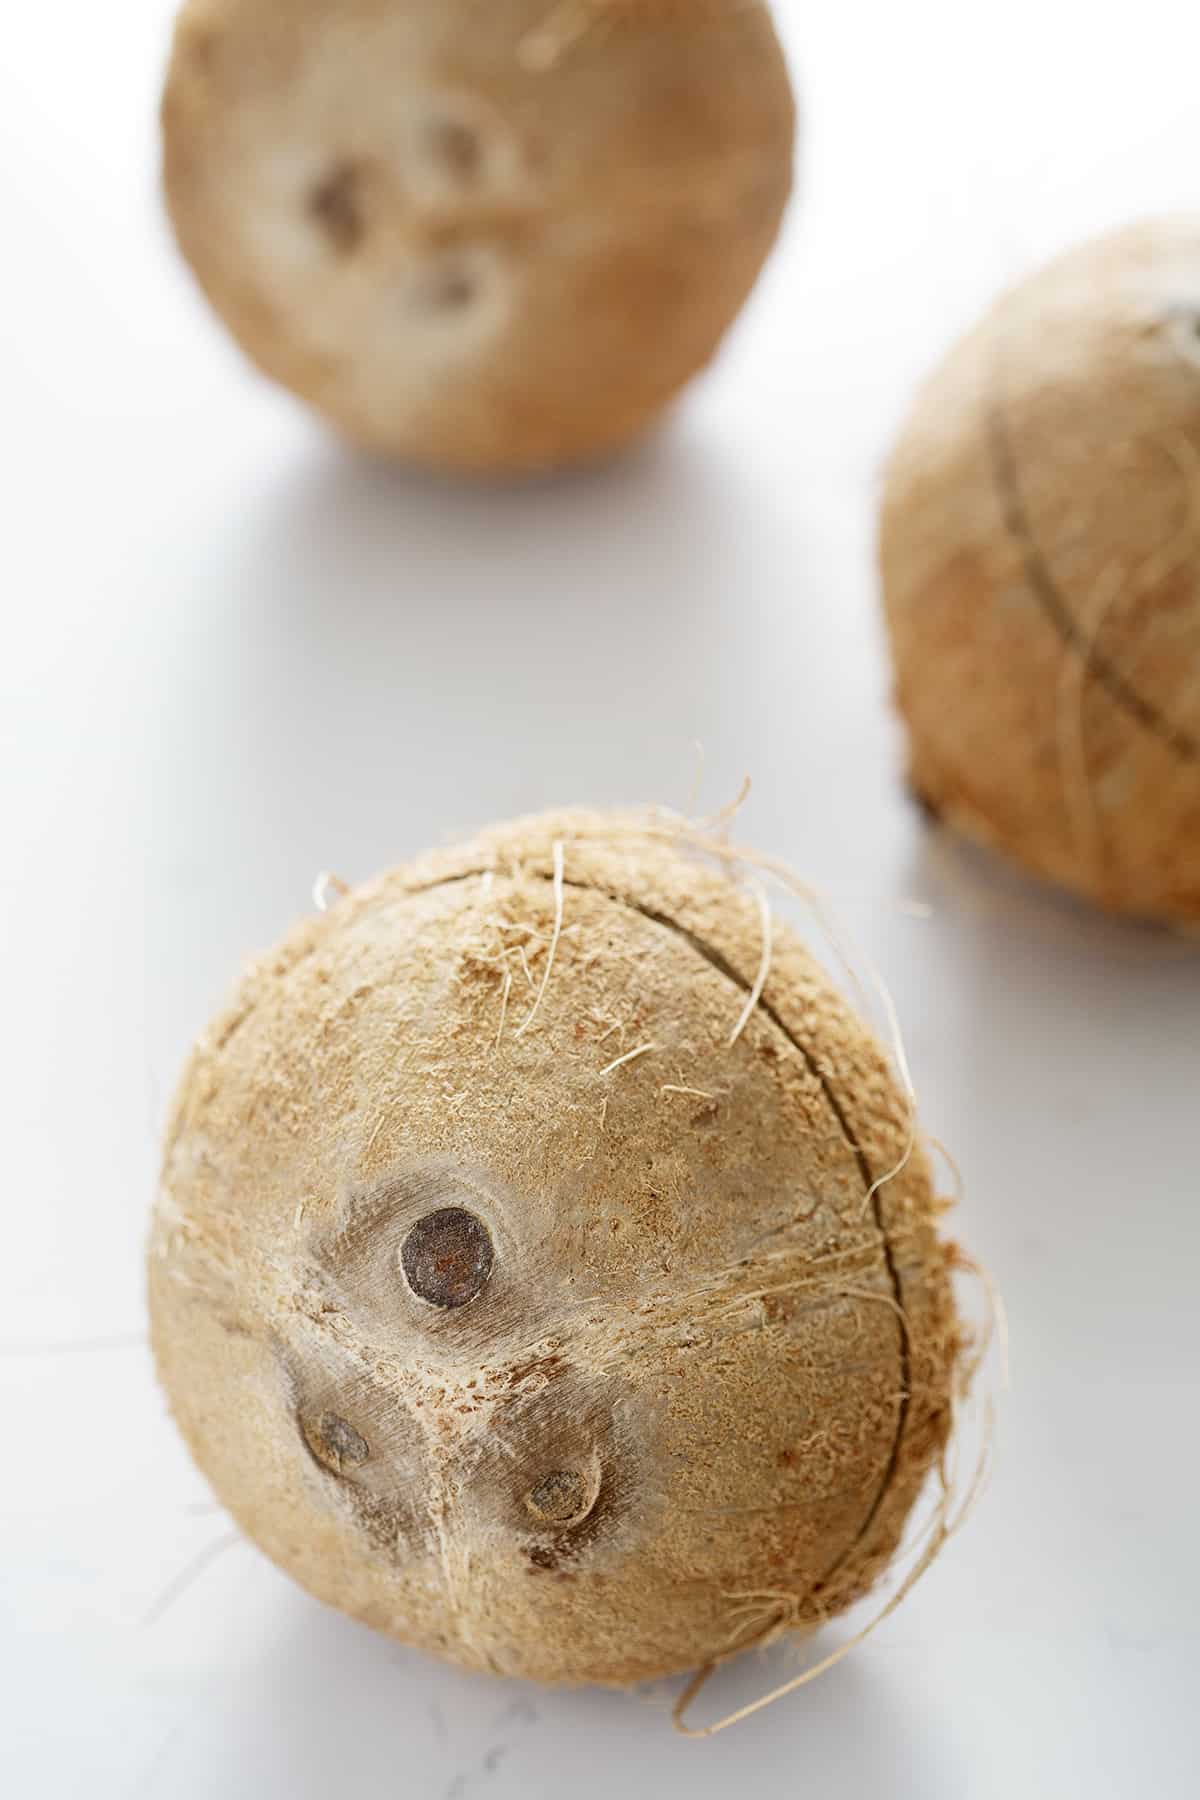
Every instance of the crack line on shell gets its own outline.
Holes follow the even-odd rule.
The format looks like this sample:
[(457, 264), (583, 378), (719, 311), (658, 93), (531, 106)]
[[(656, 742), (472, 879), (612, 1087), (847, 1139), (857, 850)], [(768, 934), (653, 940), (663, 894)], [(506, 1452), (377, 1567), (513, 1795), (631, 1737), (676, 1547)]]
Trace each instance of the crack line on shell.
[(996, 399), (985, 409), (984, 424), (993, 482), (1007, 531), (1020, 552), (1030, 590), (1069, 651), (1081, 659), (1112, 701), (1143, 729), (1156, 738), (1180, 761), (1200, 762), (1200, 740), (1162, 714), (1090, 641), (1069, 607), (1035, 534), (1020, 486), (1017, 463), (1001, 403)]
[[(885, 1266), (896, 1305), (901, 1311), (900, 1356), (901, 1395), (894, 1438), (878, 1491), (852, 1544), (836, 1560), (817, 1586), (824, 1586), (869, 1533), (893, 1484), (907, 1423), (911, 1391), (911, 1348), (903, 1312), (903, 1291), (890, 1240), (883, 1223), (880, 1188), (876, 1186), (868, 1160), (850, 1124), (845, 1108), (807, 1046), (795, 1035), (765, 996), (760, 996), (756, 1010), (763, 1013), (798, 1054), (808, 1071), (819, 1085), (858, 1168), (866, 1193), (871, 1193), (871, 1212), (879, 1235)], [(742, 993), (750, 993), (752, 985), (716, 948), (683, 925), (632, 898), (614, 893), (609, 889), (573, 881), (569, 886), (589, 887), (677, 935)]]

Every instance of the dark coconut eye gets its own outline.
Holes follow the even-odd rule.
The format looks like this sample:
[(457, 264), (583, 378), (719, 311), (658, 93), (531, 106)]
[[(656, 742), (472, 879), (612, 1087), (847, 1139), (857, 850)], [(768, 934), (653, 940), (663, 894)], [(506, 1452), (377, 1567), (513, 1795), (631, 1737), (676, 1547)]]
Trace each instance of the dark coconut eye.
[(332, 247), (343, 254), (348, 254), (358, 246), (364, 233), (362, 206), (362, 171), (351, 161), (342, 161), (331, 168), (310, 192), (307, 203), (310, 216), (326, 234)]
[(302, 1422), (302, 1429), (311, 1452), (319, 1462), (333, 1473), (340, 1475), (346, 1470), (359, 1467), (369, 1460), (371, 1454), (369, 1445), (359, 1432), (342, 1417), (330, 1411), (324, 1411), (315, 1422)]
[(576, 1470), (556, 1470), (542, 1477), (526, 1496), (525, 1504), (529, 1512), (539, 1521), (552, 1524), (565, 1524), (575, 1521), (588, 1510), (588, 1484), (583, 1475)]
[(448, 174), (465, 183), (473, 181), (479, 175), (483, 160), (483, 144), (478, 133), (466, 123), (448, 117), (429, 120), (423, 135), (426, 150), (431, 160)]
[(446, 1207), (429, 1214), (409, 1229), (401, 1249), (401, 1263), (406, 1282), (415, 1296), (429, 1304), (446, 1309), (460, 1308), (476, 1298), (489, 1280), (494, 1262), (493, 1244), (487, 1228), (477, 1216), (461, 1207)]

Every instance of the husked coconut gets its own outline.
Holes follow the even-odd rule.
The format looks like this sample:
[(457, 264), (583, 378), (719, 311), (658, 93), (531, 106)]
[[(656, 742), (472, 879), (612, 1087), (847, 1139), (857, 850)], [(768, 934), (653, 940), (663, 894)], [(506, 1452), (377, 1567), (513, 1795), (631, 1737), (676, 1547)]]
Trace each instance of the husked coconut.
[(795, 107), (786, 66), (766, 5), (742, 0), (581, 0), (568, 6), (538, 0), (189, 0), (179, 18), (163, 105), (166, 195), (179, 242), (212, 303), (255, 363), (368, 449), (442, 469), (497, 473), (544, 469), (611, 452), (645, 431), (686, 381), (708, 362), (745, 300), (774, 241), (791, 187)]
[(1006, 296), (954, 351), (926, 386), (890, 461), (879, 546), (884, 597), (915, 788), (952, 826), (1009, 854), (1025, 868), (1115, 911), (1189, 924), (1200, 920), (1200, 217), (1149, 221), (1075, 250)]
[(396, 1638), (469, 1667), (548, 1682), (629, 1683), (689, 1667), (827, 1618), (863, 1595), (889, 1563), (918, 1491), (945, 1444), (960, 1339), (928, 1164), (888, 1059), (797, 938), (777, 925), (763, 987), (763, 920), (756, 897), (644, 815), (577, 812), (523, 819), (400, 869), (340, 899), (256, 965), (194, 1051), (172, 1112), (149, 1260), (153, 1346), (174, 1414), (200, 1467), (245, 1533), (314, 1595)]

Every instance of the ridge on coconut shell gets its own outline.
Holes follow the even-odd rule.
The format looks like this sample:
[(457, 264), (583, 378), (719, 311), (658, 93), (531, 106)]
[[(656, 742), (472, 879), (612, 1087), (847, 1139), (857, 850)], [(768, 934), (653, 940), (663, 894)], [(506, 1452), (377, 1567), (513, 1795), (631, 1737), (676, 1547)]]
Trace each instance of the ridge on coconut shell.
[(766, 5), (744, 0), (588, 0), (569, 8), (538, 0), (186, 0), (177, 24), (163, 103), (165, 191), (178, 242), (212, 305), (258, 367), (311, 404), (348, 438), (370, 450), (443, 470), (485, 473), (543, 470), (611, 453), (647, 431), (682, 386), (709, 361), (745, 301), (774, 242), (791, 190), (796, 111), (786, 65)]
[(520, 819), (349, 892), (253, 967), (193, 1052), (172, 1111), (149, 1257), (152, 1345), (173, 1412), (199, 1466), (244, 1532), (312, 1594), (394, 1637), (467, 1667), (551, 1683), (631, 1683), (693, 1667), (826, 1619), (862, 1596), (890, 1562), (912, 1504), (946, 1443), (961, 1341), (927, 1159), (913, 1135), (909, 1103), (880, 1048), (793, 934), (776, 926), (767, 963), (756, 896), (691, 851), (658, 814), (570, 812)]
[(924, 388), (889, 463), (881, 520), (880, 561), (898, 704), (907, 728), (913, 787), (936, 815), (1040, 875), (1114, 911), (1184, 924), (1200, 922), (1200, 215), (1147, 221), (1076, 249), (1009, 293), (956, 348)]

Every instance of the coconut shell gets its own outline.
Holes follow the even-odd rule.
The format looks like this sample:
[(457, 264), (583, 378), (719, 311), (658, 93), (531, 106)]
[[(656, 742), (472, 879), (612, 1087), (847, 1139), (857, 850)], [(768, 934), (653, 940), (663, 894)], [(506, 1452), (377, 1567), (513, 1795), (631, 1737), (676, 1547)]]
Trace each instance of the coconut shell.
[(1075, 250), (1003, 298), (926, 385), (890, 462), (882, 511), (880, 558), (898, 701), (908, 729), (913, 784), (934, 811), (971, 836), (999, 848), (1030, 870), (1116, 911), (1192, 924), (1200, 918), (1200, 217), (1150, 221)]
[(189, 0), (178, 21), (163, 106), (165, 193), (179, 242), (209, 298), (251, 359), (366, 448), (442, 469), (485, 472), (539, 470), (607, 453), (640, 435), (713, 352), (748, 295), (776, 235), (791, 187), (795, 111), (787, 70), (766, 6), (741, 0), (590, 0), (569, 8), (538, 0)]
[[(304, 924), (251, 971), (193, 1053), (172, 1112), (149, 1260), (153, 1347), (174, 1414), (200, 1467), (243, 1531), (314, 1595), (395, 1637), (469, 1667), (548, 1682), (627, 1683), (675, 1671), (835, 1613), (865, 1593), (889, 1561), (915, 1497), (946, 1439), (959, 1339), (925, 1154), (910, 1144), (909, 1108), (882, 1052), (797, 939), (777, 927), (766, 990), (731, 1045), (763, 953), (760, 909), (748, 891), (655, 835), (645, 816), (574, 813), (522, 820), (383, 876)], [(556, 934), (555, 856), (561, 857), (562, 929)]]

